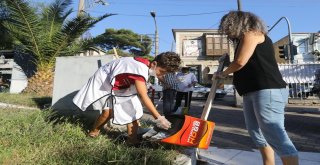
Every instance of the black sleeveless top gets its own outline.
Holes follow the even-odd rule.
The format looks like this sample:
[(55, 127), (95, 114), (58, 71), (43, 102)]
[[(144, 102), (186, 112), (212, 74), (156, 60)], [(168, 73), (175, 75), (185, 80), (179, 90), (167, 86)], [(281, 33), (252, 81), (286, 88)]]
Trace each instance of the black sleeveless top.
[[(269, 37), (265, 35), (265, 42), (258, 44), (254, 51), (253, 55), (250, 58), (246, 65), (238, 71), (234, 73), (233, 82), (234, 85), (240, 96), (246, 93), (264, 89), (285, 88), (287, 83), (283, 80), (276, 61), (275, 59), (275, 55), (272, 41)], [(237, 46), (236, 52), (238, 48)]]

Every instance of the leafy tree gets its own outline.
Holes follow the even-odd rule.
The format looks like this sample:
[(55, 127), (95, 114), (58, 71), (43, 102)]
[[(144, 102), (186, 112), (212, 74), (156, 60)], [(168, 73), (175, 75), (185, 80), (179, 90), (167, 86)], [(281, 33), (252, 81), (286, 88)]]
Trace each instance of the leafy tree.
[(148, 55), (146, 55), (141, 57), (148, 59), (149, 61), (153, 61), (154, 60), (154, 56)]
[[(129, 57), (133, 56), (133, 55), (120, 49), (116, 49), (118, 55), (124, 57)], [(106, 54), (115, 54), (115, 53), (113, 49), (109, 49), (111, 50), (108, 50)]]
[(87, 14), (75, 17), (76, 18), (67, 19), (73, 11), (72, 9), (68, 9), (72, 2), (72, 0), (56, 0), (47, 6), (34, 8), (29, 4), (27, 0), (4, 0), (4, 1), (8, 7), (10, 20), (4, 21), (3, 26), (9, 31), (11, 36), (17, 41), (17, 45), (22, 48), (23, 52), (34, 57), (32, 62), (36, 65), (36, 70), (33, 76), (28, 79), (28, 85), (25, 91), (31, 93), (36, 93), (40, 95), (51, 95), (52, 91), (53, 77), (53, 71), (56, 57), (63, 56), (71, 56), (83, 52), (92, 48), (89, 42), (79, 40), (80, 36), (94, 26), (96, 23), (113, 14), (105, 14), (97, 18), (94, 18)]
[(101, 47), (101, 48), (109, 50), (113, 48), (114, 47), (117, 49), (122, 49), (120, 50), (128, 51), (134, 55), (142, 56), (147, 55), (150, 53), (151, 49), (151, 42), (152, 44), (151, 38), (146, 35), (141, 35), (137, 34), (130, 30), (124, 29), (117, 30), (110, 28), (112, 29), (106, 29), (104, 34), (99, 35), (93, 39), (94, 43), (95, 43)]

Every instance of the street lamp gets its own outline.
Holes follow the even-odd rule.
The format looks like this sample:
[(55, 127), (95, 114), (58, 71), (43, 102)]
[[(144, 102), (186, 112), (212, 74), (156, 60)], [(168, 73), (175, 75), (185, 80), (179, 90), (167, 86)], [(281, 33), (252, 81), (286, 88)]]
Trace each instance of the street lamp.
[(158, 48), (159, 50), (158, 41), (158, 30), (156, 20), (156, 12), (152, 11), (150, 13), (154, 20), (155, 26), (155, 40), (154, 38), (155, 42), (155, 56), (158, 55)]
[[(158, 54), (158, 30), (156, 20), (155, 16), (156, 18), (156, 13), (153, 11), (150, 12), (150, 13), (154, 20), (155, 26), (155, 40), (154, 38), (155, 42), (155, 56), (159, 55)], [(155, 79), (154, 84), (157, 85), (158, 85), (158, 79), (156, 76)]]

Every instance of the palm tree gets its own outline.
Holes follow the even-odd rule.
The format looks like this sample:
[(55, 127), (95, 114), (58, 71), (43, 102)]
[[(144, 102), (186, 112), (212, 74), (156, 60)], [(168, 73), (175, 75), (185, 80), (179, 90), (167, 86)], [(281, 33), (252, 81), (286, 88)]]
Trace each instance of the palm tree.
[(36, 70), (33, 76), (28, 79), (28, 85), (25, 92), (48, 96), (52, 95), (54, 65), (56, 57), (63, 56), (70, 56), (92, 49), (88, 42), (80, 40), (81, 35), (87, 31), (100, 21), (109, 16), (114, 14), (105, 14), (97, 18), (94, 18), (87, 14), (81, 15), (71, 19), (66, 19), (73, 11), (67, 8), (71, 5), (72, 0), (56, 0), (48, 6), (43, 7), (40, 11), (34, 8), (25, 0), (4, 0), (9, 9), (10, 19), (4, 22), (4, 25), (15, 40), (20, 49), (22, 47), (23, 52), (32, 56), (33, 58), (32, 62), (36, 65)]
[(0, 34), (1, 38), (0, 43), (0, 50), (10, 49), (11, 50), (13, 45), (13, 41), (11, 37), (9, 36), (8, 31), (4, 28), (3, 23), (7, 18), (8, 20), (8, 12), (7, 8), (4, 3), (4, 2), (1, 1), (0, 4)]

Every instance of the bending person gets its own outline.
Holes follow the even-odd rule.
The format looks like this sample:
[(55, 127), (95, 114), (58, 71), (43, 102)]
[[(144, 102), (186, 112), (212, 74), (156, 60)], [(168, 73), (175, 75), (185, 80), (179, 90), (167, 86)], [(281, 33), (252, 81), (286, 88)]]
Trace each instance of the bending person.
[(95, 137), (99, 135), (100, 130), (106, 122), (113, 118), (113, 123), (122, 125), (127, 124), (128, 139), (128, 143), (134, 144), (138, 143), (137, 137), (138, 121), (143, 115), (143, 111), (140, 99), (142, 102), (156, 120), (157, 126), (164, 129), (168, 129), (171, 123), (163, 116), (160, 115), (147, 94), (146, 82), (149, 76), (155, 76), (159, 77), (167, 73), (174, 72), (177, 70), (180, 64), (180, 58), (175, 52), (166, 52), (158, 55), (155, 58), (151, 63), (146, 59), (134, 57), (124, 57), (112, 61), (98, 69), (94, 75), (90, 78), (88, 82), (77, 94), (72, 101), (82, 110), (86, 110), (88, 106), (93, 105), (94, 109), (98, 110), (102, 110), (93, 127), (90, 131), (88, 135), (92, 137)]

